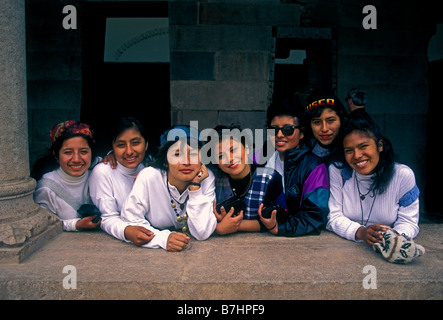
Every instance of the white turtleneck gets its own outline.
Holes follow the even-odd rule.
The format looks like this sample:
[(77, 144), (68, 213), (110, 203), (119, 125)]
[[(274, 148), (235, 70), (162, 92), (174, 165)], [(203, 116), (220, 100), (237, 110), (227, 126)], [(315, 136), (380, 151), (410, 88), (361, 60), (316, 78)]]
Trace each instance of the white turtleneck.
[(120, 219), (120, 212), (127, 197), (132, 189), (136, 175), (144, 168), (144, 164), (140, 164), (134, 169), (127, 168), (117, 162), (117, 169), (112, 169), (108, 164), (100, 163), (94, 168), (89, 179), (89, 184), (90, 194), (92, 201), (97, 207), (101, 213), (101, 227), (104, 231), (118, 239), (125, 241), (124, 230), (128, 224)]
[(34, 194), (34, 201), (42, 207), (48, 209), (62, 219), (63, 231), (77, 231), (76, 226), (77, 221), (81, 219), (77, 212), (78, 207), (83, 204), (90, 204), (91, 202), (89, 195), (88, 178), (90, 174), (90, 170), (87, 170), (82, 176), (76, 177), (67, 174), (60, 167), (44, 175), (38, 182)]

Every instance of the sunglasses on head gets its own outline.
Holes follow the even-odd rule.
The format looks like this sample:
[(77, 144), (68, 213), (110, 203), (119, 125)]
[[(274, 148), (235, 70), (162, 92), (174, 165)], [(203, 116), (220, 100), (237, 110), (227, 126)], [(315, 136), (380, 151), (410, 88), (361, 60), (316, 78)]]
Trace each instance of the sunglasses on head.
[(294, 133), (295, 129), (299, 129), (300, 127), (301, 126), (290, 125), (286, 125), (282, 127), (274, 126), (268, 126), (268, 130), (269, 129), (273, 130), (272, 134), (273, 133), (276, 137), (281, 129), (283, 135), (286, 136), (290, 136)]

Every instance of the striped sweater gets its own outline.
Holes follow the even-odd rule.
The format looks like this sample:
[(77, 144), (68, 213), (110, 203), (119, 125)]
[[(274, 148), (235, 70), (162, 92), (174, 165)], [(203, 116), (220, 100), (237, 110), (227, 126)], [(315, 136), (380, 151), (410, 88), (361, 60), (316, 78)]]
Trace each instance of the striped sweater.
[[(375, 196), (369, 190), (371, 182), (371, 175), (360, 175), (354, 171), (346, 173), (347, 169), (338, 169), (333, 165), (329, 165), (330, 189), (329, 207), (330, 211), (326, 228), (347, 239), (356, 241), (355, 234), (359, 227), (377, 224), (384, 224), (392, 227), (401, 234), (403, 233), (412, 238), (416, 237), (419, 231), (418, 221), (419, 219), (419, 192), (413, 171), (405, 165), (396, 163), (394, 175), (389, 185), (384, 193)], [(362, 201), (360, 198), (360, 193), (367, 196)]]

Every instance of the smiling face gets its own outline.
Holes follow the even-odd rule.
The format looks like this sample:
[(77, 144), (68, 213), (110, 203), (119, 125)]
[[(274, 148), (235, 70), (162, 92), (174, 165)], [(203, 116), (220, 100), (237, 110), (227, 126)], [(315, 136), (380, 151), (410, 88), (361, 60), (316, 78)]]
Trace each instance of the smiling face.
[(363, 175), (368, 175), (372, 173), (380, 161), (380, 154), (383, 150), (383, 144), (381, 140), (376, 143), (374, 138), (369, 135), (368, 133), (360, 131), (353, 131), (344, 138), (343, 143), (345, 159), (352, 169)]
[(249, 153), (249, 148), (245, 148), (241, 142), (235, 140), (231, 137), (227, 137), (218, 143), (218, 149), (219, 150), (218, 157), (218, 165), (221, 170), (229, 175), (234, 179), (240, 179), (245, 177), (249, 172), (250, 168), (246, 161)]
[(148, 145), (147, 143), (139, 131), (133, 128), (129, 128), (123, 132), (114, 140), (113, 145), (113, 149), (115, 157), (118, 162), (125, 167), (130, 168), (135, 168), (143, 161)]
[(58, 161), (62, 170), (69, 175), (76, 177), (83, 175), (90, 166), (91, 164), (91, 158), (92, 156), (91, 149), (86, 139), (82, 137), (77, 136), (72, 138), (66, 139), (63, 143), (60, 149), (58, 157)]
[(341, 123), (340, 118), (336, 112), (330, 108), (324, 108), (319, 117), (314, 117), (311, 121), (311, 126), (314, 137), (324, 146), (330, 145), (338, 135)]
[[(273, 141), (276, 149), (282, 157), (286, 150), (295, 148), (299, 146), (300, 141), (304, 136), (303, 132), (299, 128), (295, 128), (294, 132), (289, 136), (285, 136), (280, 129), (277, 134), (273, 137)], [(280, 127), (281, 128), (285, 126), (298, 126), (298, 119), (294, 117), (287, 115), (282, 115), (280, 116), (276, 116), (271, 120), (270, 126)]]

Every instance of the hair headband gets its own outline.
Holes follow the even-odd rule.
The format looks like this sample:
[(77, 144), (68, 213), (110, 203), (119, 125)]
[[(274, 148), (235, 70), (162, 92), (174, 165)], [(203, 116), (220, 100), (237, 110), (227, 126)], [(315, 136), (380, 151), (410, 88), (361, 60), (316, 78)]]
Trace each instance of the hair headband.
[(68, 120), (55, 125), (48, 135), (50, 135), (51, 145), (55, 144), (54, 143), (64, 132), (74, 134), (78, 134), (89, 137), (94, 140), (94, 134), (93, 132), (88, 125), (74, 120)]

